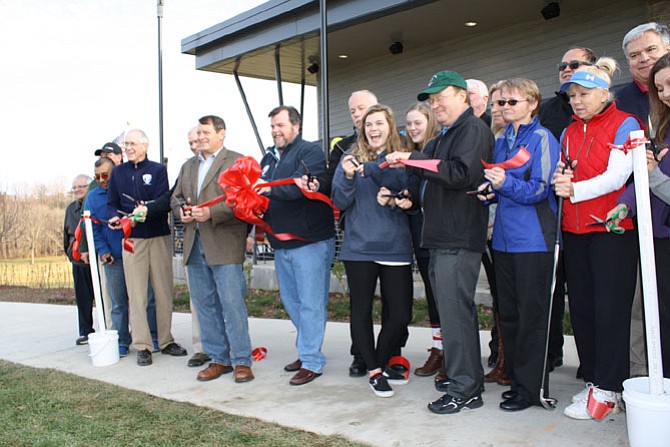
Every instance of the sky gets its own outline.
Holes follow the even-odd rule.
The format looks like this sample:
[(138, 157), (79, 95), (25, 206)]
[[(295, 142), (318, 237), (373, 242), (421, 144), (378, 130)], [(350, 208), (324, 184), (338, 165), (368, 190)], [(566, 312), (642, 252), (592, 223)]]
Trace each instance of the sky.
[[(0, 120), (5, 138), (0, 154), (0, 192), (28, 192), (36, 185), (68, 189), (76, 174), (93, 174), (94, 151), (127, 129), (140, 127), (150, 138), (149, 158), (158, 162), (158, 59), (157, 0), (0, 0), (0, 38), (4, 55), (0, 70)], [(195, 70), (195, 56), (181, 54), (181, 40), (261, 4), (264, 0), (165, 0), (162, 23), (163, 95), (164, 119), (164, 154), (168, 159), (170, 183), (176, 179), (180, 166), (190, 157), (186, 135), (201, 116), (212, 114), (221, 116), (227, 123), (225, 147), (260, 159), (261, 153), (232, 75)], [(268, 113), (278, 102), (275, 82), (240, 78), (265, 146), (271, 145)], [(300, 86), (284, 83), (284, 100), (286, 104), (299, 106)], [(306, 87), (305, 116), (317, 116), (316, 93), (314, 88)], [(304, 135), (307, 140), (318, 140), (317, 119), (307, 119)]]

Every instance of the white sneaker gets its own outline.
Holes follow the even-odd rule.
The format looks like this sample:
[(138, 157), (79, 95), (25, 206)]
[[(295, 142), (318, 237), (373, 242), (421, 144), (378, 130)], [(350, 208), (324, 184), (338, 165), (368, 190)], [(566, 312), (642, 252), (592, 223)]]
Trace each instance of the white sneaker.
[(582, 420), (586, 420), (591, 419), (591, 415), (588, 413), (587, 406), (587, 398), (585, 398), (572, 403), (572, 404), (565, 408), (564, 413), (567, 416), (573, 419)]
[[(615, 405), (608, 414), (616, 414), (620, 412), (619, 402), (621, 399), (621, 394), (606, 390), (602, 390), (590, 383), (588, 383), (586, 389), (574, 396), (573, 395), (573, 403), (564, 410), (565, 415), (571, 418), (581, 420), (587, 420), (593, 418), (587, 409), (590, 389), (593, 389), (593, 393), (592, 398), (600, 402), (613, 402)], [(574, 399), (580, 395), (584, 396), (583, 398), (578, 400), (575, 403)]]
[(593, 383), (589, 382), (585, 384), (585, 388), (583, 389), (572, 397), (572, 402), (574, 403), (578, 402), (582, 400), (588, 399), (589, 392), (590, 388), (594, 386)]

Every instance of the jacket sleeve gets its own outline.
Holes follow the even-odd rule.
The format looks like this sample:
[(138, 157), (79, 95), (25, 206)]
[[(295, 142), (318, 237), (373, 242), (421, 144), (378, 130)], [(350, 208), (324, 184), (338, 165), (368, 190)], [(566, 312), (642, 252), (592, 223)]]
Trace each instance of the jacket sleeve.
[(548, 130), (539, 130), (534, 133), (531, 141), (526, 148), (531, 154), (530, 165), (530, 174), (526, 180), (525, 169), (523, 179), (513, 175), (506, 175), (504, 182), (497, 192), (501, 195), (521, 204), (535, 204), (547, 199), (550, 191), (550, 182), (558, 160), (559, 152), (558, 143), (553, 136), (550, 136)]
[[(490, 158), (490, 152), (493, 145), (493, 136), (486, 128), (465, 122), (460, 125), (458, 129), (451, 130), (455, 133), (444, 143), (450, 144), (448, 159), (442, 159), (438, 166), (438, 172), (433, 172), (426, 170), (421, 170), (420, 175), (427, 180), (448, 189), (463, 189), (482, 176), (483, 168), (481, 162), (482, 154), (487, 155), (483, 158)], [(427, 155), (413, 150), (410, 159), (428, 159), (437, 157)], [(439, 144), (435, 152), (439, 151)], [(446, 139), (450, 136), (447, 132)], [(412, 171), (416, 173), (417, 169)]]
[(355, 202), (356, 182), (357, 177), (356, 175), (351, 179), (347, 178), (341, 165), (338, 166), (334, 174), (332, 185), (332, 200), (335, 206), (341, 210), (344, 211), (352, 207)]
[(118, 166), (112, 170), (110, 177), (107, 200), (107, 214), (104, 218), (109, 219), (115, 216), (120, 217), (117, 210), (121, 209), (120, 194), (118, 190), (117, 181), (118, 176), (120, 175), (118, 170)]
[[(296, 147), (297, 153), (291, 155), (295, 160), (293, 173), (289, 174), (291, 178), (298, 178), (306, 174), (305, 170), (300, 160), (304, 161), (311, 174), (318, 177), (324, 174), (326, 167), (324, 154), (320, 151), (316, 145), (308, 145), (310, 146)], [(282, 186), (272, 187), (269, 195), (270, 199), (289, 201), (298, 200), (304, 198), (304, 196), (297, 185), (292, 184)]]

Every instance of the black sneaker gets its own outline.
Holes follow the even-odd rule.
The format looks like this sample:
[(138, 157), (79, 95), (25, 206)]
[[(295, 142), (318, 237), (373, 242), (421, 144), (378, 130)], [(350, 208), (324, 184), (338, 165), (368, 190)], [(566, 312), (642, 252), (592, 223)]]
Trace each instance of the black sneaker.
[[(401, 366), (403, 373), (396, 367), (391, 367), (393, 368), (388, 367), (384, 369), (383, 375), (387, 380), (389, 384), (398, 385), (403, 385), (408, 383), (407, 370)], [(399, 364), (395, 366), (400, 366)]]
[(352, 377), (360, 377), (364, 376), (367, 372), (367, 368), (364, 360), (358, 357), (354, 357), (353, 361), (349, 368), (349, 375)]
[(480, 394), (466, 399), (457, 398), (449, 395), (450, 394), (444, 394), (441, 398), (434, 402), (429, 403), (427, 406), (430, 411), (437, 414), (454, 414), (459, 412), (463, 409), (474, 409), (483, 406), (483, 401)]
[(88, 343), (88, 336), (82, 336), (76, 339), (76, 345), (87, 345)]
[(385, 398), (394, 396), (394, 390), (390, 387), (386, 378), (383, 374), (378, 373), (369, 379), (370, 388), (372, 389), (376, 396)]
[(146, 350), (142, 350), (138, 351), (137, 356), (137, 362), (138, 366), (147, 366), (152, 364), (152, 356), (150, 351), (145, 349)]
[(188, 351), (178, 344), (173, 342), (173, 343), (168, 344), (166, 347), (161, 350), (161, 353), (164, 354), (175, 356), (186, 356)]

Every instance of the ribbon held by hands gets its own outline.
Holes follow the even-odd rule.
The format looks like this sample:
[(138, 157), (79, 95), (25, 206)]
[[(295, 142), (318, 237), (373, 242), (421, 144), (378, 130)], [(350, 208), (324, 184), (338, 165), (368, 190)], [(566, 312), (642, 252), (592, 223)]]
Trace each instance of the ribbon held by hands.
[[(426, 170), (433, 172), (439, 172), (437, 167), (441, 160), (437, 159), (414, 160), (406, 159), (398, 159), (397, 162), (407, 166), (414, 167)], [(379, 169), (384, 169), (390, 165), (390, 163), (385, 161), (379, 165)]]
[(521, 146), (516, 154), (511, 158), (500, 163), (489, 163), (482, 159), (481, 162), (485, 169), (491, 169), (497, 167), (504, 169), (511, 169), (519, 167), (524, 165), (530, 158), (530, 153), (526, 150), (524, 146)]
[(639, 146), (645, 144), (650, 141), (645, 138), (637, 138), (629, 139), (621, 145), (617, 145), (610, 143), (607, 145), (612, 149), (618, 149), (623, 151), (624, 155), (626, 155), (628, 151), (634, 149)]
[(290, 178), (264, 183), (255, 184), (260, 179), (261, 169), (259, 164), (253, 157), (245, 156), (237, 159), (234, 164), (220, 175), (218, 181), (225, 193), (197, 206), (202, 207), (211, 206), (224, 200), (228, 206), (233, 209), (235, 216), (242, 221), (258, 226), (279, 240), (307, 240), (299, 236), (288, 233), (275, 234), (262, 217), (269, 207), (270, 199), (257, 193), (254, 188), (268, 187), (295, 184), (304, 196), (311, 200), (318, 200), (336, 209), (328, 197), (321, 193), (306, 191), (298, 186), (299, 179)]
[[(81, 218), (76, 227), (74, 235), (75, 239), (72, 248), (72, 258), (76, 261), (81, 261), (81, 254), (79, 251), (81, 240), (83, 233), (81, 226), (86, 218), (90, 218), (93, 223), (100, 224), (107, 221), (85, 216)], [(124, 234), (123, 243), (123, 248), (131, 253), (134, 253), (134, 242), (129, 239), (132, 229), (130, 220), (127, 216), (123, 216), (119, 221)]]

